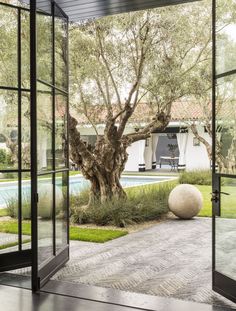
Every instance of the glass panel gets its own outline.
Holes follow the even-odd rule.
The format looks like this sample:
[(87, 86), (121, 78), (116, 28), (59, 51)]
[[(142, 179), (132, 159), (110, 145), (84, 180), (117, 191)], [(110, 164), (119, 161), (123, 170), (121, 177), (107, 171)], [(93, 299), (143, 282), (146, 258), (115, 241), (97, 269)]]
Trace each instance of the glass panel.
[(17, 87), (18, 80), (17, 75), (17, 13), (15, 9), (6, 7), (1, 5), (0, 16), (0, 36), (1, 40), (0, 41), (0, 86), (10, 86)]
[(55, 9), (55, 82), (56, 86), (62, 89), (67, 90), (68, 87), (67, 74), (68, 76), (67, 69), (67, 21), (62, 15), (60, 11), (56, 6)]
[(21, 11), (21, 76), (22, 88), (29, 88), (30, 86), (30, 23), (29, 12), (25, 11)]
[(28, 173), (22, 173), (22, 249), (30, 249), (31, 247), (31, 185), (30, 172), (26, 172)]
[(216, 140), (216, 158), (219, 170), (220, 173), (235, 174), (236, 172), (236, 75), (233, 75), (219, 79), (218, 79), (216, 91), (217, 96), (216, 107), (216, 123), (217, 127)]
[[(0, 217), (0, 254), (8, 252), (17, 251), (18, 249), (18, 211), (19, 207), (18, 194), (18, 173), (0, 173), (0, 209), (2, 217)], [(5, 233), (10, 232), (11, 233)]]
[(221, 273), (226, 275), (231, 278), (236, 280), (236, 247), (235, 249), (236, 241), (236, 179), (226, 178), (221, 178), (221, 191), (229, 194), (230, 195), (222, 194), (221, 197), (221, 217), (216, 219), (216, 270)]
[(48, 83), (52, 83), (52, 17), (43, 15), (44, 14), (38, 14), (37, 17), (37, 75), (38, 79), (42, 80)]
[(18, 164), (18, 97), (17, 92), (2, 90), (0, 90), (0, 170), (17, 168)]
[(45, 261), (49, 260), (52, 255), (53, 257), (53, 223), (52, 219), (53, 215), (53, 182), (52, 175), (47, 175), (38, 177), (38, 193), (39, 197), (38, 206), (38, 260), (39, 266)]
[(218, 0), (217, 3), (217, 17), (216, 34), (216, 68), (217, 74), (223, 73), (231, 70), (236, 69), (236, 17), (235, 13), (236, 9), (236, 1)]
[(48, 170), (52, 170), (53, 158), (52, 138), (53, 128), (53, 124), (52, 119), (53, 121), (52, 89), (40, 83), (38, 83), (37, 109), (38, 131), (38, 139), (37, 143), (38, 147), (38, 171)]
[(56, 249), (57, 251), (66, 246), (67, 244), (67, 216), (68, 196), (67, 192), (68, 188), (68, 172), (63, 172), (56, 175), (56, 189), (55, 187), (56, 199)]
[(67, 148), (67, 96), (64, 95), (60, 93), (57, 93), (55, 97), (55, 160), (56, 168), (63, 168), (67, 166), (67, 160), (66, 156)]
[(21, 110), (22, 118), (22, 122), (21, 127), (22, 125), (22, 168), (25, 169), (30, 169), (30, 93), (28, 92), (24, 92), (26, 93), (22, 93), (22, 112)]

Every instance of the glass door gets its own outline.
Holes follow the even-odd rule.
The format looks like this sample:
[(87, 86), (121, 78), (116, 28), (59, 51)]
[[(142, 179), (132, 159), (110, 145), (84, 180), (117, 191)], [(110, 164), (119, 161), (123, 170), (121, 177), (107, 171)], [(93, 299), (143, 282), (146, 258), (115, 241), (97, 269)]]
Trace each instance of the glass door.
[[(0, 18), (1, 22), (0, 33), (1, 40), (0, 47), (0, 210), (1, 214), (0, 221), (0, 272), (31, 266), (31, 256), (32, 258), (30, 229), (31, 207), (30, 202), (31, 198), (30, 191), (31, 185), (30, 176), (31, 172), (30, 153), (30, 97), (29, 74), (29, 8), (18, 6), (0, 2)], [(3, 274), (0, 274), (0, 282), (1, 284)]]
[(236, 302), (236, 0), (214, 0), (213, 3), (213, 134), (213, 192), (212, 196), (213, 208), (213, 289), (229, 299)]
[(31, 61), (33, 93), (32, 100), (33, 111), (32, 122), (33, 140), (32, 145), (32, 162), (33, 178), (32, 197), (35, 198), (34, 205), (35, 209), (32, 214), (33, 228), (32, 232), (33, 248), (33, 290), (39, 290), (47, 281), (69, 258), (69, 241), (68, 237), (69, 199), (68, 193), (69, 179), (68, 140), (68, 39), (68, 21), (67, 17), (54, 1), (31, 1), (31, 38), (36, 45), (32, 47), (36, 57), (36, 62), (32, 57)]

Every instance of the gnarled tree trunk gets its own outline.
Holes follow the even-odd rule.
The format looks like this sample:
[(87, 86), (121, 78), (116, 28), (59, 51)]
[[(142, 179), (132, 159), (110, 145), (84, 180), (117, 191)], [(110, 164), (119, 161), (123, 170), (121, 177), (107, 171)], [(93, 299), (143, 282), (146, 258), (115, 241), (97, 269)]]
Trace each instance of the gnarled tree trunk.
[[(139, 132), (123, 135), (123, 131), (119, 132), (120, 126), (117, 130), (115, 123), (115, 119), (111, 119), (106, 123), (106, 127), (102, 136), (98, 136), (94, 147), (82, 141), (79, 131), (77, 129), (77, 123), (76, 119), (70, 116), (69, 119), (70, 141), (70, 151), (72, 159), (79, 167), (84, 177), (91, 182), (90, 193), (90, 198), (88, 205), (98, 202), (102, 203), (113, 198), (125, 198), (126, 194), (120, 183), (120, 178), (128, 158), (127, 147), (136, 141), (150, 137), (151, 131), (155, 128), (164, 129), (169, 122), (170, 117), (160, 112), (151, 123)], [(130, 114), (129, 109), (127, 114)]]
[(91, 146), (82, 141), (79, 133), (76, 128), (77, 123), (74, 118), (70, 117), (70, 137), (71, 155), (73, 160), (79, 167), (84, 177), (89, 180), (91, 185), (90, 190), (90, 200), (88, 205), (92, 204), (96, 201), (105, 202), (105, 201), (114, 197), (120, 198), (121, 197), (125, 197), (126, 195), (120, 183), (120, 176), (124, 169), (128, 156), (126, 150), (127, 146), (121, 141), (111, 141), (102, 136), (97, 139), (95, 146)]

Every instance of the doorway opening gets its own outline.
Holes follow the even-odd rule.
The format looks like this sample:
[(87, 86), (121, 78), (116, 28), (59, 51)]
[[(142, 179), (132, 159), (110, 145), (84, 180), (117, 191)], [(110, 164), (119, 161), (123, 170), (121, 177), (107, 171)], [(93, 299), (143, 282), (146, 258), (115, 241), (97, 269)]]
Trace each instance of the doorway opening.
[[(135, 142), (137, 148), (148, 147), (147, 124), (132, 119), (133, 132), (124, 132), (125, 122), (138, 100), (137, 86), (141, 86), (141, 81), (125, 86), (132, 86), (129, 95), (122, 103), (112, 77), (112, 72), (116, 72), (117, 68), (113, 68), (109, 72), (104, 55), (103, 44), (109, 37), (112, 31), (105, 19), (80, 24), (85, 35), (78, 44), (77, 51), (84, 39), (88, 41), (78, 55), (87, 63), (79, 79), (86, 77), (87, 81), (94, 75), (94, 64), (103, 60), (103, 68), (97, 73), (105, 79), (102, 86), (99, 80), (95, 83), (88, 83), (89, 88), (73, 83), (79, 90), (80, 96), (71, 100), (82, 100), (86, 111), (84, 115), (96, 134), (95, 151), (89, 143), (81, 140), (77, 130), (76, 118), (69, 118), (68, 101), (68, 23), (69, 19), (62, 9), (67, 10), (73, 21), (123, 12), (121, 8), (116, 6), (99, 10), (92, 8), (79, 12), (79, 8), (69, 7), (61, 0), (59, 4), (49, 1), (30, 1), (30, 7), (23, 5), (16, 6), (5, 2), (0, 4), (3, 17), (13, 26), (3, 31), (13, 52), (6, 61), (2, 71), (10, 80), (1, 80), (0, 95), (2, 114), (0, 138), (1, 144), (1, 188), (12, 193), (0, 204), (12, 212), (13, 220), (10, 226), (3, 224), (4, 234), (11, 232), (11, 241), (3, 245), (0, 255), (0, 266), (1, 272), (31, 267), (31, 287), (35, 292), (41, 288), (49, 291), (52, 283), (43, 287), (47, 282), (69, 259), (69, 169), (70, 168), (68, 138), (69, 132), (73, 131), (74, 135), (71, 143), (73, 159), (89, 180), (94, 182), (91, 189), (93, 202), (97, 199), (104, 205), (107, 198), (115, 193), (124, 194), (119, 178), (127, 156), (125, 148)], [(223, 148), (222, 138), (220, 150), (217, 144), (217, 122), (234, 130), (232, 113), (229, 118), (215, 114), (222, 102), (222, 98), (217, 101), (216, 93), (227, 95), (230, 105), (234, 103), (234, 70), (219, 65), (222, 53), (227, 56), (228, 48), (218, 55), (217, 43), (222, 41), (233, 29), (220, 34), (216, 31), (217, 19), (228, 17), (228, 12), (216, 12), (216, 1), (213, 2), (213, 113), (211, 133), (213, 140), (212, 162), (213, 166), (213, 289), (234, 301), (235, 297), (234, 265), (227, 265), (233, 256), (232, 245), (224, 243), (227, 236), (233, 236), (234, 214), (224, 214), (224, 203), (223, 195), (234, 194), (234, 139), (224, 160), (220, 162)], [(145, 276), (149, 278), (151, 269), (156, 271), (171, 260), (161, 258), (157, 266), (152, 264), (158, 254), (154, 250), (155, 232), (148, 228), (145, 232), (148, 236), (152, 253), (140, 252), (141, 258), (150, 259), (150, 266), (145, 268), (145, 260), (137, 271), (129, 270), (123, 280), (128, 289), (133, 285), (129, 283), (132, 276), (140, 284)], [(84, 271), (76, 276), (73, 268), (72, 278), (78, 277), (90, 284), (94, 281), (96, 266), (88, 273), (92, 262), (98, 255), (90, 252), (91, 245), (73, 243), (71, 249), (85, 256), (85, 262), (79, 262), (78, 269), (84, 266)], [(138, 37), (127, 29), (127, 41), (134, 35), (134, 54), (141, 45), (141, 51), (147, 53), (147, 40), (150, 30), (147, 24), (155, 25), (156, 19), (152, 17), (152, 11), (147, 11), (145, 24), (139, 28), (140, 32)], [(116, 250), (127, 251), (123, 258), (133, 260), (133, 267), (138, 259), (128, 251), (138, 246), (131, 240), (135, 235), (143, 248), (148, 245), (142, 238), (145, 233), (139, 232), (122, 239), (130, 243), (119, 245)], [(177, 64), (172, 62), (177, 52), (169, 56), (166, 49), (175, 41), (163, 46), (162, 54), (169, 67), (170, 80), (162, 82), (172, 90), (173, 83), (179, 83), (179, 70), (171, 72)], [(152, 134), (156, 129), (165, 128), (169, 119), (169, 107), (164, 106), (152, 120)], [(112, 269), (119, 270), (124, 266), (117, 253), (111, 256), (112, 261), (100, 271), (104, 279), (101, 283), (105, 284)], [(121, 37), (115, 42), (117, 49), (113, 49), (111, 44), (105, 52), (115, 61), (121, 61), (119, 49), (122, 45)], [(144, 5), (135, 7), (129, 4), (122, 9), (126, 12), (139, 10), (140, 19), (132, 20), (132, 13), (129, 25), (133, 26), (143, 18), (141, 9), (145, 9)], [(76, 157), (76, 149), (90, 155), (93, 151), (97, 158), (85, 165), (80, 154)], [(141, 62), (136, 64), (136, 60), (140, 57), (139, 51), (133, 59), (134, 65), (140, 65), (133, 77), (139, 78), (139, 73), (147, 58), (141, 54)], [(163, 99), (155, 88), (157, 84), (154, 78), (151, 102), (163, 103)], [(119, 36), (126, 19), (118, 16), (116, 27), (114, 34)], [(108, 83), (112, 83), (116, 101), (123, 109), (117, 111), (108, 88)], [(161, 41), (166, 34), (165, 27), (170, 25), (166, 8), (166, 20), (160, 20), (162, 32)], [(104, 100), (109, 113), (105, 117), (98, 106), (100, 96)], [(72, 256), (72, 261), (53, 278), (63, 280), (63, 274), (77, 258)], [(148, 80), (148, 75), (155, 61), (152, 54), (147, 56), (154, 61), (147, 66), (143, 87)], [(89, 57), (95, 49), (93, 38), (94, 33), (100, 48), (100, 53)], [(117, 136), (118, 146), (114, 155), (108, 146)], [(104, 120), (107, 116), (111, 126), (106, 128), (108, 135), (104, 139)], [(106, 177), (95, 175), (101, 168), (107, 173)], [(116, 168), (120, 165), (117, 173), (109, 167), (113, 160)], [(115, 281), (115, 287), (119, 288), (122, 275)], [(104, 246), (106, 256), (111, 244), (117, 244), (113, 242)], [(92, 113), (88, 112), (86, 104), (91, 101)], [(122, 84), (123, 78), (120, 70), (118, 82)], [(143, 152), (138, 165), (143, 165), (144, 156)], [(99, 246), (93, 244), (93, 250), (100, 252)], [(130, 68), (126, 57), (123, 64)], [(89, 55), (83, 54), (89, 45)], [(99, 122), (94, 122), (94, 116), (99, 116)], [(170, 153), (176, 144), (170, 143)], [(8, 275), (2, 274), (5, 284)], [(165, 69), (158, 79), (165, 77)], [(231, 38), (227, 38), (227, 45), (232, 42)], [(150, 29), (155, 33), (158, 27), (154, 27)], [(185, 83), (180, 83), (177, 87), (182, 88)], [(162, 237), (167, 241), (171, 235)], [(175, 4), (190, 1), (175, 1)], [(155, 1), (148, 8), (156, 6)], [(180, 256), (179, 249), (174, 256)], [(101, 153), (105, 148), (106, 157)], [(168, 230), (168, 222), (163, 225)], [(165, 6), (172, 3), (166, 0)], [(191, 224), (188, 233), (192, 234)], [(150, 279), (144, 287), (151, 284)], [(192, 275), (188, 270), (185, 275)], [(229, 12), (235, 11), (233, 6)], [(107, 90), (103, 93), (103, 85)], [(167, 269), (171, 274), (171, 266)], [(180, 228), (183, 223), (178, 221)], [(167, 97), (169, 92), (163, 92)], [(89, 87), (94, 90), (91, 94)], [(86, 34), (88, 24), (90, 28)], [(185, 251), (191, 253), (191, 249)]]

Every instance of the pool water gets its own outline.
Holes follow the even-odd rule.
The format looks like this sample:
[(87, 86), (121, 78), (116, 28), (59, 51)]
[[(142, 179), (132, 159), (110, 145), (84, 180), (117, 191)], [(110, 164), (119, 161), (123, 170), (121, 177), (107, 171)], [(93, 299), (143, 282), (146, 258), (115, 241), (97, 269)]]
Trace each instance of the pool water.
[[(124, 187), (129, 187), (157, 183), (163, 181), (167, 181), (173, 178), (167, 177), (143, 177), (127, 176), (125, 177), (121, 177), (121, 185)], [(0, 208), (6, 207), (6, 202), (12, 199), (17, 199), (18, 193), (18, 186), (17, 182), (0, 182)], [(77, 194), (84, 189), (89, 188), (89, 181), (81, 176), (71, 176), (70, 179), (70, 194)], [(22, 196), (28, 198), (30, 195), (30, 181), (23, 181), (22, 186)], [(45, 180), (41, 179), (41, 180), (45, 185)]]

